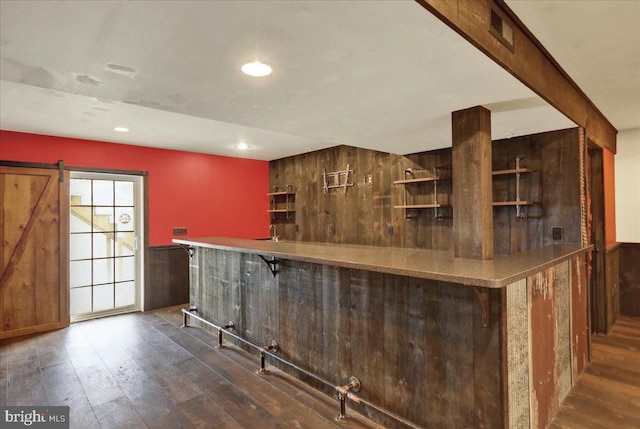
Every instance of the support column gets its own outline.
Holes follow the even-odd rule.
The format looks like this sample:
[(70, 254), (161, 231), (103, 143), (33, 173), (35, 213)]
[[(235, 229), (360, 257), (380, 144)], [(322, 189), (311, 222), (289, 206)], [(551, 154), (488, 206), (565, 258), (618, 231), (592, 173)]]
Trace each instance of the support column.
[(479, 105), (468, 109), (452, 112), (452, 192), (454, 257), (488, 260), (493, 258), (492, 157), (491, 126), (491, 112)]

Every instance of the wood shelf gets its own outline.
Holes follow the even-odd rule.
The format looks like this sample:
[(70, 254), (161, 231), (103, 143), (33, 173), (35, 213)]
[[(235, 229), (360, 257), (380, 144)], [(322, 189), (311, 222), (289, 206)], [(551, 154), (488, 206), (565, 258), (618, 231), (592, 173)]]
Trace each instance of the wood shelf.
[(535, 202), (531, 201), (503, 201), (501, 202), (493, 202), (493, 206), (495, 207), (502, 206), (525, 206), (537, 204)]
[(394, 206), (394, 208), (401, 209), (422, 209), (441, 208), (448, 207), (447, 205), (439, 204), (416, 204), (412, 205), (398, 205)]
[(273, 192), (265, 194), (268, 196), (278, 196), (291, 195), (295, 195), (295, 192), (289, 192), (284, 191), (280, 192)]
[(429, 182), (441, 180), (442, 179), (438, 176), (433, 176), (435, 177), (419, 178), (412, 179), (398, 180), (393, 182), (393, 184), (405, 184), (416, 183)]
[(293, 209), (270, 209), (266, 211), (270, 213), (286, 213), (295, 212), (295, 210)]
[(531, 173), (535, 171), (535, 170), (530, 169), (526, 168), (518, 168), (520, 169), (515, 169), (497, 170), (492, 172), (492, 176), (504, 175), (520, 173)]

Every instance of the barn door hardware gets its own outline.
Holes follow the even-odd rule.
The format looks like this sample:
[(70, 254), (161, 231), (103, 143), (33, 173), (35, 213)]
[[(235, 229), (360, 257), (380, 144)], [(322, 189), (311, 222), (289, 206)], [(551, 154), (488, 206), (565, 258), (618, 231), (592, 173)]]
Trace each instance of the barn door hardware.
[(277, 265), (279, 261), (274, 256), (269, 259), (261, 255), (258, 255), (267, 265), (274, 277), (275, 277), (278, 272), (277, 267)]
[(322, 176), (323, 182), (323, 189), (326, 193), (331, 189), (338, 188), (342, 188), (345, 194), (347, 187), (353, 186), (353, 181), (350, 182), (350, 177), (354, 172), (350, 168), (350, 164), (347, 164), (347, 168), (343, 171), (329, 172), (324, 171)]
[(489, 289), (485, 287), (472, 287), (475, 294), (478, 299), (481, 309), (482, 313), (482, 325), (486, 328), (490, 326), (490, 306)]

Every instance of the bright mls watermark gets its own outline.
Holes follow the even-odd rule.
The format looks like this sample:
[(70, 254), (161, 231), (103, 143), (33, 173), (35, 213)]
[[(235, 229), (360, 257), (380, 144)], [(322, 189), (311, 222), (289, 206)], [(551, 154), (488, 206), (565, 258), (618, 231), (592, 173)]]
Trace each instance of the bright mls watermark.
[(27, 407), (17, 406), (2, 406), (0, 409), (0, 429), (30, 428), (33, 429), (69, 429), (69, 416), (70, 406), (31, 406)]

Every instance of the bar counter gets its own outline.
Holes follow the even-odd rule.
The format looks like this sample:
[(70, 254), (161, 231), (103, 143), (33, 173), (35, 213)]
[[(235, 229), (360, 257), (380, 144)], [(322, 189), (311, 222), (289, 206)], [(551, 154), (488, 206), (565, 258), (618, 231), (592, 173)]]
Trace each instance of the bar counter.
[(490, 288), (502, 288), (516, 281), (536, 273), (589, 250), (592, 246), (568, 245), (555, 245), (507, 256), (500, 256), (488, 261), (454, 258), (452, 252), (415, 249), (288, 241), (257, 240), (217, 237), (205, 237), (189, 239), (173, 239), (174, 243), (183, 245), (241, 252), (269, 257), (390, 274)]
[[(190, 304), (203, 319), (219, 325), (233, 321), (236, 334), (256, 345), (270, 344), (275, 339), (279, 345), (278, 356), (336, 385), (344, 385), (353, 375), (363, 383), (357, 396), (402, 418), (408, 425), (363, 404), (348, 403), (388, 429), (414, 427), (531, 429), (539, 421), (546, 421), (583, 370), (589, 360), (587, 317), (588, 278), (585, 265), (590, 246), (557, 245), (485, 261), (454, 258), (452, 252), (337, 244), (207, 237), (174, 239), (175, 244), (190, 246)], [(322, 386), (281, 365), (281, 369), (323, 390)]]

